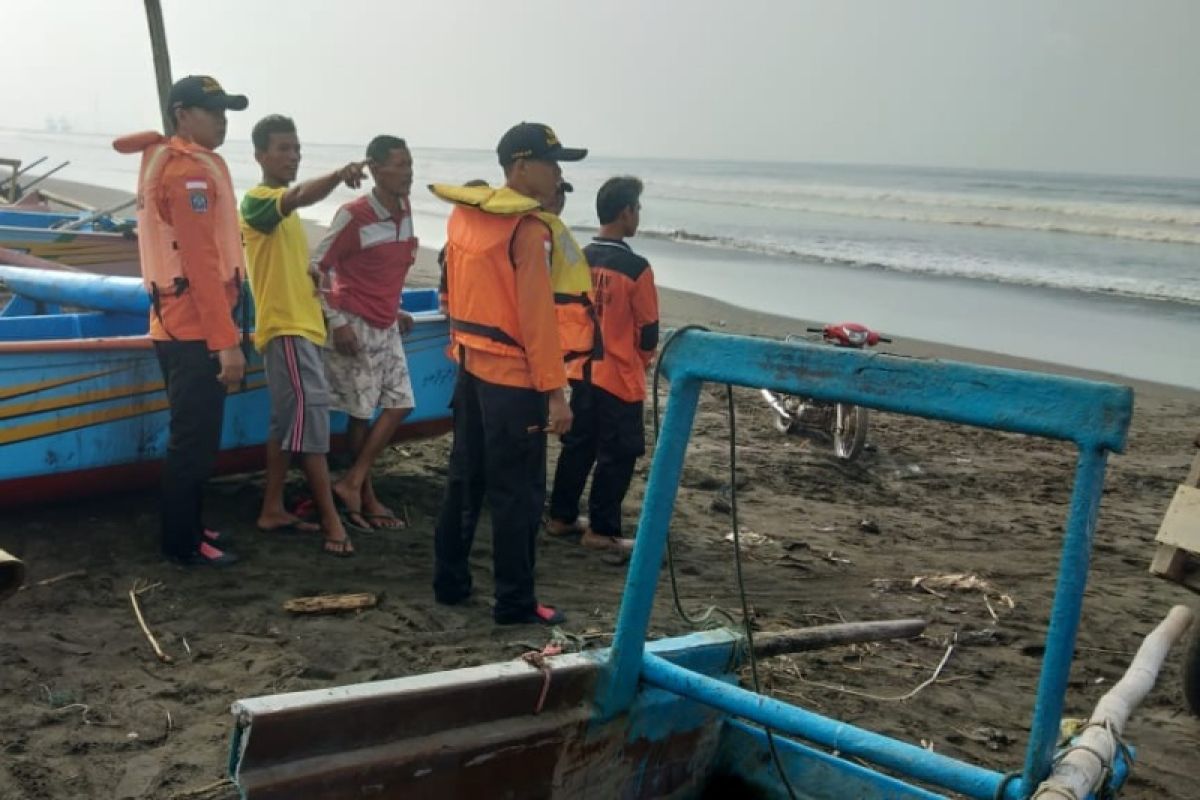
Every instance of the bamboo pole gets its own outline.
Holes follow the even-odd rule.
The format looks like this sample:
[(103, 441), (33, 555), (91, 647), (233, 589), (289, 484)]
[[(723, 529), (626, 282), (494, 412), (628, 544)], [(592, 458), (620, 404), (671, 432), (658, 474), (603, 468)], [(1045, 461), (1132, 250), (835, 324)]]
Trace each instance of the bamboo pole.
[(47, 160), (47, 156), (43, 156), (20, 168), (20, 162), (11, 162), (15, 164), (13, 173), (10, 177), (0, 180), (0, 190), (2, 190), (10, 183), (14, 184), (11, 188), (15, 191), (18, 187), (17, 179), (38, 165)]
[(121, 211), (135, 204), (137, 197), (132, 197), (103, 209), (93, 211), (70, 223), (55, 229), (61, 231), (69, 231), (78, 229), (90, 224), (98, 219)]
[(1083, 732), (1074, 739), (1047, 779), (1038, 788), (1030, 800), (1076, 800), (1099, 792), (1103, 781), (1110, 771), (1119, 749), (1124, 747), (1121, 736), (1130, 715), (1153, 688), (1160, 669), (1171, 648), (1192, 623), (1193, 613), (1185, 605), (1174, 606), (1165, 619), (1146, 637), (1126, 673), (1100, 700)]
[(59, 164), (45, 173), (35, 178), (28, 183), (22, 186), (18, 186), (18, 194), (23, 195), (31, 188), (44, 181), (70, 164), (69, 160)]
[(0, 602), (15, 593), (24, 584), (25, 570), (23, 562), (19, 559), (0, 549)]
[(904, 619), (836, 624), (793, 629), (756, 635), (754, 639), (754, 651), (757, 658), (765, 658), (792, 653), (817, 650), (842, 645), (918, 636), (925, 628), (928, 622), (920, 619)]
[(170, 135), (174, 127), (171, 111), (166, 105), (172, 83), (170, 61), (166, 38), (165, 26), (159, 0), (144, 0), (151, 42), (159, 102), (165, 134)]

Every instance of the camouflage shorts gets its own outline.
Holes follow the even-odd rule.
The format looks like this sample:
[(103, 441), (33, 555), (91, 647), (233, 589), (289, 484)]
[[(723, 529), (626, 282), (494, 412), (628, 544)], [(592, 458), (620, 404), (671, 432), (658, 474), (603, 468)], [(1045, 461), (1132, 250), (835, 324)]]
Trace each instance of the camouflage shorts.
[(411, 409), (416, 405), (401, 336), (397, 327), (393, 325), (385, 329), (373, 327), (360, 317), (342, 311), (356, 334), (359, 344), (359, 352), (351, 357), (337, 352), (332, 345), (332, 331), (325, 349), (325, 368), (333, 399), (332, 408), (359, 419), (370, 419), (377, 408)]

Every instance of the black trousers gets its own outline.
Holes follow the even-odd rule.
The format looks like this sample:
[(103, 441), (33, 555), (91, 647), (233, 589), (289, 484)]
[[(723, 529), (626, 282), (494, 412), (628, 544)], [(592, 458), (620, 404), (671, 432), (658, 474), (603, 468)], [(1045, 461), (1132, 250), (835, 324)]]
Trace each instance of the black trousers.
[(621, 505), (629, 487), (637, 458), (645, 453), (645, 441), (642, 403), (625, 401), (585, 380), (571, 382), (572, 428), (562, 439), (562, 448), (556, 469), (550, 505), (550, 518), (570, 523), (578, 518), (580, 501), (589, 473), (594, 469), (588, 506), (590, 528), (596, 533), (607, 536), (621, 536)]
[(156, 352), (164, 378), (170, 411), (169, 436), (162, 482), (161, 543), (163, 553), (169, 557), (186, 558), (198, 552), (204, 527), (202, 519), (203, 486), (213, 469), (219, 447), (226, 393), (225, 388), (216, 378), (220, 370), (218, 361), (203, 341), (155, 341)]
[(472, 578), (468, 561), (482, 504), (486, 500), (492, 520), (495, 596), (494, 617), (499, 621), (524, 618), (536, 607), (534, 576), (536, 539), (546, 492), (546, 438), (547, 400), (542, 392), (488, 383), (459, 368), (453, 398), (453, 438), (446, 491), (435, 533), (435, 596), (442, 602), (457, 603), (471, 592)]

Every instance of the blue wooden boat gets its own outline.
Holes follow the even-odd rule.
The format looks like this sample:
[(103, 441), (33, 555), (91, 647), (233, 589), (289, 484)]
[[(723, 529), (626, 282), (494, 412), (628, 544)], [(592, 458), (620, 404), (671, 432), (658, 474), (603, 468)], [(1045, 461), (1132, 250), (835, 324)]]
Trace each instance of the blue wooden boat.
[[(30, 256), (70, 267), (103, 274), (135, 276), (140, 274), (138, 250), (133, 220), (81, 212), (60, 213), (11, 209), (0, 209), (0, 265), (30, 266), (33, 262), (20, 257)], [(66, 226), (81, 223), (80, 228), (72, 229)]]
[[(229, 773), (246, 800), (360, 798), (767, 798), (931, 800), (948, 795), (984, 800), (1029, 798), (1051, 771), (1056, 752), (1108, 452), (1123, 450), (1132, 409), (1132, 392), (1125, 387), (1029, 373), (686, 330), (668, 341), (659, 359), (670, 384), (667, 410), (653, 460), (612, 648), (547, 658), (540, 665), (516, 661), (397, 679), (236, 701)], [(741, 688), (736, 675), (752, 654), (771, 656), (760, 635), (751, 649), (738, 631), (719, 630), (647, 643), (650, 618), (689, 437), (705, 381), (768, 389), (824, 400), (1073, 442), (1078, 452), (1075, 485), (1064, 535), (1059, 575), (1024, 758), (1009, 774), (962, 761)], [(1130, 768), (1131, 751), (1123, 746), (1099, 788), (1106, 792), (1118, 790)]]
[[(166, 445), (167, 403), (158, 366), (147, 331), (148, 301), (140, 279), (0, 266), (0, 280), (14, 296), (0, 312), (0, 508), (56, 501), (155, 485)], [(405, 291), (403, 303), (419, 322), (405, 342), (418, 405), (396, 435), (398, 440), (433, 435), (449, 430), (449, 403), (455, 368), (446, 355), (448, 325), (438, 310), (436, 290)], [(261, 362), (256, 353), (249, 361), (245, 388), (229, 394), (217, 470), (224, 473), (260, 469), (269, 413)], [(344, 432), (345, 416), (333, 414), (334, 436)]]
[(0, 228), (61, 229), (68, 226), (75, 226), (71, 229), (84, 231), (117, 232), (132, 230), (136, 227), (136, 220), (129, 218), (113, 217), (107, 214), (84, 211), (59, 212), (28, 209), (17, 207), (0, 207)]

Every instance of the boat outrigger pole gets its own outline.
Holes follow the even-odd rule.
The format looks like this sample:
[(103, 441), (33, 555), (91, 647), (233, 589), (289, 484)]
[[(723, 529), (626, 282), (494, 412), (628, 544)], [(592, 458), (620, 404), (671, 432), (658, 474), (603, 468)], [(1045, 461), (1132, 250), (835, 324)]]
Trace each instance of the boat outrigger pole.
[(160, 107), (165, 134), (170, 135), (173, 127), (170, 111), (167, 107), (167, 100), (172, 83), (171, 70), (164, 23), (161, 7), (159, 0), (144, 0), (150, 34)]

